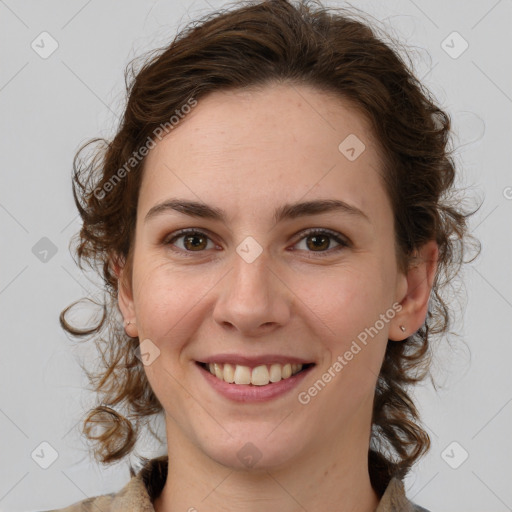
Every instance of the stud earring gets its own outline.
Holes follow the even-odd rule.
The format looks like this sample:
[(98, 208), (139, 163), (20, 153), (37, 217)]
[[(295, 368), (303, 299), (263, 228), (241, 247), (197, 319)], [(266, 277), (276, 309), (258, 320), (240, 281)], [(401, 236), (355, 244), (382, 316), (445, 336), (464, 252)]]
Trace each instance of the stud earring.
[(404, 332), (406, 331), (406, 328), (402, 325), (400, 325), (400, 329)]

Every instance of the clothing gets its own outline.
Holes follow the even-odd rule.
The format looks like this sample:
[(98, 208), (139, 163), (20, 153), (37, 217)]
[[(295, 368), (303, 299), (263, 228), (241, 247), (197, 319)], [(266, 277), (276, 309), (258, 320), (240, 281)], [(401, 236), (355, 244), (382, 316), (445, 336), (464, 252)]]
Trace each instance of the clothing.
[[(168, 456), (166, 455), (149, 460), (146, 464), (119, 492), (88, 498), (64, 508), (47, 512), (155, 512), (152, 502), (162, 491), (167, 475)], [(387, 487), (375, 512), (430, 512), (406, 499), (403, 482), (397, 478), (392, 478)]]

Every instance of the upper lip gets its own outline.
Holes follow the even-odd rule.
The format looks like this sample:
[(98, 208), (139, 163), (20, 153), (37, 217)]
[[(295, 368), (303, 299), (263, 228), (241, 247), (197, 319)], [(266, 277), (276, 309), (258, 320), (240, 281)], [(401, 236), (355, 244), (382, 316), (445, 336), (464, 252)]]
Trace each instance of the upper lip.
[(313, 363), (313, 361), (291, 356), (276, 354), (265, 354), (258, 356), (248, 356), (237, 354), (215, 354), (217, 355), (210, 356), (200, 360), (199, 362), (208, 364), (209, 363), (215, 363), (222, 364), (226, 363), (234, 365), (253, 367), (260, 365), (276, 363), (279, 364), (285, 364), (289, 363), (294, 364), (308, 364)]

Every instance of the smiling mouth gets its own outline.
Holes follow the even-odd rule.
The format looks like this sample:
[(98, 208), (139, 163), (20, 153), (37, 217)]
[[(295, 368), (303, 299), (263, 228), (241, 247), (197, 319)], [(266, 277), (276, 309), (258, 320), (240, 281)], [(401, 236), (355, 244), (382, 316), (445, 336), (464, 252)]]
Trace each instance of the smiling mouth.
[(250, 386), (262, 386), (288, 379), (306, 370), (314, 365), (314, 363), (302, 364), (291, 364), (293, 363), (281, 364), (277, 363), (265, 365), (256, 366), (252, 368), (248, 366), (241, 365), (214, 363), (206, 363), (197, 361), (196, 363), (204, 370), (209, 372), (220, 380), (232, 384)]

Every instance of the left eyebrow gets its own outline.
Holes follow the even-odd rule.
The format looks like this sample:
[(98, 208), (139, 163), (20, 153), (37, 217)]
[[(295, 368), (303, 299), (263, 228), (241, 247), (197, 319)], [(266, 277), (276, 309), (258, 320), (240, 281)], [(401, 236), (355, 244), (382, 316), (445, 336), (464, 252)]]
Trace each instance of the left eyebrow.
[[(356, 207), (343, 201), (335, 199), (327, 199), (323, 200), (318, 200), (285, 204), (275, 209), (273, 218), (276, 224), (287, 219), (293, 219), (306, 216), (334, 212), (341, 213), (362, 219), (371, 224), (369, 217), (363, 211)], [(181, 199), (171, 199), (158, 204), (152, 207), (145, 216), (145, 222), (152, 218), (169, 211), (175, 211), (193, 217), (220, 221), (225, 222), (227, 217), (226, 213), (221, 209), (200, 202)]]

